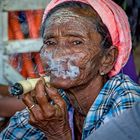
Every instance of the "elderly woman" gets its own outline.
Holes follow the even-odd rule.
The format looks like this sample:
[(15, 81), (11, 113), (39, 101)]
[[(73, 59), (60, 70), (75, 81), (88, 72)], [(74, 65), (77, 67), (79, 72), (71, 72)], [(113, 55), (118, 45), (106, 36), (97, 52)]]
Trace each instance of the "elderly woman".
[(32, 139), (39, 140), (44, 139), (59, 140), (84, 139), (101, 126), (102, 124), (107, 122), (112, 117), (118, 115), (125, 110), (132, 107), (134, 103), (140, 101), (140, 87), (125, 75), (119, 73), (120, 69), (124, 66), (128, 59), (131, 48), (131, 40), (128, 22), (125, 14), (120, 7), (117, 6), (113, 1), (109, 0), (52, 0), (46, 9), (45, 12), (42, 24), (43, 45), (40, 52), (44, 65), (46, 68), (50, 77), (50, 86), (46, 85), (43, 77), (39, 80), (33, 93), (24, 95), (23, 101), (29, 109), (17, 113), (11, 120), (8, 127), (0, 135), (2, 139)]

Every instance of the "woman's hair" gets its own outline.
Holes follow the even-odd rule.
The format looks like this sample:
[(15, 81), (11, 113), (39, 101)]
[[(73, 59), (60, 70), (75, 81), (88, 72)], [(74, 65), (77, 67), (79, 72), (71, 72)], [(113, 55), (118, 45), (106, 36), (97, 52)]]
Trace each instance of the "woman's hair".
[[(63, 8), (63, 9), (65, 8), (78, 9), (83, 12), (81, 16), (85, 17), (92, 22), (94, 26), (93, 27), (101, 36), (102, 39), (101, 44), (101, 48), (106, 49), (111, 47), (112, 45), (112, 40), (109, 32), (105, 24), (104, 24), (99, 16), (95, 10), (89, 5), (85, 3), (73, 1), (67, 1), (69, 2), (64, 2), (58, 5), (57, 6), (50, 10), (45, 19), (43, 23), (42, 24), (41, 31), (42, 37), (44, 33), (46, 20), (54, 13), (58, 10)], [(95, 20), (95, 15), (97, 15), (96, 18)]]

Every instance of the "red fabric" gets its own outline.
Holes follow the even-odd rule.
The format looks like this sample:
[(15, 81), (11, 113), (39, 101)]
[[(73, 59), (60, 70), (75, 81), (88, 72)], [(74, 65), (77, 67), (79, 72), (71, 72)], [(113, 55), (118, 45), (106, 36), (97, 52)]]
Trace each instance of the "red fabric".
[(107, 27), (110, 33), (113, 43), (113, 45), (117, 47), (119, 52), (118, 57), (116, 61), (116, 63), (113, 69), (110, 71), (109, 76), (111, 77), (119, 73), (121, 69), (126, 63), (129, 57), (132, 45), (131, 40), (131, 36), (130, 29), (127, 16), (126, 15), (122, 8), (120, 7), (111, 0), (52, 0), (48, 5), (45, 10), (42, 22), (44, 22), (44, 20), (48, 12), (52, 9), (57, 5), (66, 1), (78, 1), (86, 3), (90, 5), (94, 8), (101, 18), (103, 22)]

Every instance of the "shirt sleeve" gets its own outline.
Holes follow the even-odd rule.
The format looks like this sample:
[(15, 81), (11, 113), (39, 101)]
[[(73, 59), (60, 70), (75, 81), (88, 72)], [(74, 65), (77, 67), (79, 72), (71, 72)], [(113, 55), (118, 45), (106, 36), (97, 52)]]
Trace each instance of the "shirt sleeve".
[(103, 125), (88, 137), (87, 140), (105, 140), (110, 140), (108, 139), (115, 140), (131, 140), (133, 139), (138, 140), (140, 137), (140, 123), (139, 119), (140, 113), (140, 103), (136, 103), (132, 109), (129, 109), (123, 113), (118, 117), (111, 118), (109, 122)]
[(7, 140), (5, 139), (15, 140), (19, 139), (26, 140), (28, 139), (33, 140), (41, 140), (45, 139), (45, 137), (44, 133), (30, 125), (28, 122), (29, 115), (27, 110), (25, 108), (23, 111), (19, 112), (17, 112), (13, 117), (12, 116), (8, 125), (0, 134), (0, 140)]
[(106, 114), (104, 122), (108, 122), (110, 119), (111, 118), (119, 115), (126, 110), (133, 107), (136, 102), (140, 102), (140, 94), (134, 91), (128, 90), (124, 91), (121, 91), (120, 95), (119, 96), (118, 95), (116, 99), (115, 97), (111, 99), (114, 101), (112, 101), (113, 103), (111, 108), (110, 111)]

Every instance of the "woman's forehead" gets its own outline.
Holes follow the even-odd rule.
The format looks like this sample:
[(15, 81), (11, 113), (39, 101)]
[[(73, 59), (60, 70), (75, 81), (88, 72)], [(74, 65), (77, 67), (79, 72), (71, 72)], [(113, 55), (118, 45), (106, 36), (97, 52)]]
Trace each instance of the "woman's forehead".
[(82, 18), (88, 20), (92, 20), (92, 22), (96, 22), (97, 19), (98, 21), (100, 17), (99, 16), (95, 11), (96, 10), (91, 9), (93, 10), (89, 9), (91, 10), (85, 9), (87, 10), (80, 8), (82, 9), (76, 8), (62, 8), (55, 11), (56, 12), (51, 13), (48, 19), (51, 17), (51, 19), (56, 18), (56, 17), (60, 19), (63, 19), (63, 17), (68, 17), (66, 18), (70, 17), (68, 18), (75, 17)]
[[(62, 9), (60, 9), (55, 12), (46, 20), (45, 25), (45, 30), (51, 30), (49, 29), (53, 30), (54, 29), (55, 31), (56, 25), (58, 28), (58, 25), (60, 29), (65, 29), (66, 27), (66, 29), (70, 31), (70, 30), (74, 30), (78, 32), (80, 30), (82, 30), (86, 32), (92, 31), (97, 33), (96, 28), (96, 24), (94, 22), (94, 18), (92, 21), (87, 19), (85, 16), (81, 16), (80, 14), (74, 13), (76, 12), (72, 10), (74, 9), (64, 8)], [(64, 27), (65, 25), (65, 28)]]
[(92, 18), (94, 18), (93, 20), (91, 20), (84, 16), (80, 16), (82, 15), (78, 13), (78, 11), (75, 12), (75, 8), (74, 10), (71, 8), (62, 8), (53, 13), (47, 20), (45, 24), (44, 39), (49, 38), (55, 36), (59, 36), (60, 34), (63, 36), (74, 36), (82, 38), (86, 40), (87, 41), (91, 41), (92, 39), (94, 45), (97, 44), (98, 44), (98, 47), (101, 40), (101, 37), (99, 33), (97, 31), (96, 27), (96, 23), (94, 23), (94, 19), (95, 21), (94, 15)]

